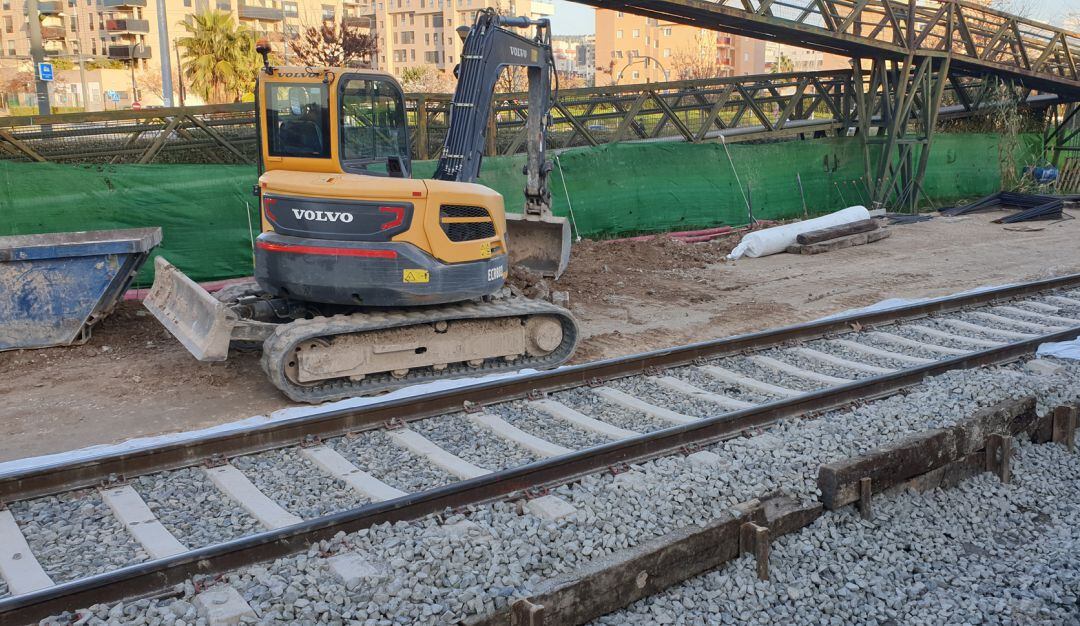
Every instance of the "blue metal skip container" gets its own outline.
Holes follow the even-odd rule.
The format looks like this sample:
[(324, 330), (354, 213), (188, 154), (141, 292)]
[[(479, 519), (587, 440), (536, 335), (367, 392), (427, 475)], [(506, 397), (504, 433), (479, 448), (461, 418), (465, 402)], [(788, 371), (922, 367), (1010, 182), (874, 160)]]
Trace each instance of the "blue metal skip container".
[(6, 236), (0, 238), (0, 350), (47, 347), (86, 342), (90, 338), (91, 328), (114, 309), (150, 252), (161, 240), (161, 228), (133, 229)]

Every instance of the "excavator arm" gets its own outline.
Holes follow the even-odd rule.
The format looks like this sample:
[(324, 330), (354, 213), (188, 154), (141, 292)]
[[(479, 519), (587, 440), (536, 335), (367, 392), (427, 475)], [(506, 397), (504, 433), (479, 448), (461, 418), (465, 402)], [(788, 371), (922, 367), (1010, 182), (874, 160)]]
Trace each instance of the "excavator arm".
[[(450, 124), (434, 178), (448, 181), (475, 182), (479, 176), (486, 142), (487, 124), (498, 78), (506, 67), (525, 67), (528, 79), (527, 154), (524, 214), (507, 214), (507, 232), (512, 262), (557, 278), (568, 265), (570, 246), (570, 227), (566, 219), (553, 216), (547, 180), (552, 167), (546, 156), (545, 142), (549, 119), (551, 85), (554, 65), (550, 41), (550, 27), (547, 19), (532, 20), (526, 17), (504, 17), (488, 9), (479, 12), (473, 27), (461, 29), (466, 32), (461, 62), (456, 71), (458, 81), (451, 106)], [(533, 37), (527, 38), (507, 29), (536, 27)]]

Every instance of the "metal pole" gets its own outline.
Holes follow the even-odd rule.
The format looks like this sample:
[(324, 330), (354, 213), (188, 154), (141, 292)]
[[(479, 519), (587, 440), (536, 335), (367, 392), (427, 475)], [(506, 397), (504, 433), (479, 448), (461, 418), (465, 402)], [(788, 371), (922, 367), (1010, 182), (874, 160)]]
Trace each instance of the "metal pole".
[(174, 39), (173, 44), (176, 57), (178, 86), (180, 106), (185, 106), (185, 100), (186, 90), (182, 73), (183, 70), (181, 61), (179, 47), (176, 41)]
[(89, 105), (88, 90), (86, 78), (84, 59), (81, 51), (81, 47), (76, 41), (76, 49), (78, 57), (79, 70), (80, 74), (81, 92), (81, 98), (83, 107), (85, 111), (90, 111)]
[(48, 81), (40, 80), (38, 65), (44, 61), (44, 50), (42, 41), (41, 24), (38, 0), (27, 0), (30, 45), (30, 49), (35, 77), (39, 115), (47, 115), (51, 114), (50, 98)]
[[(133, 58), (129, 59), (129, 64), (131, 79), (131, 98), (132, 104), (138, 100), (137, 93), (137, 88), (135, 74), (135, 69), (134, 71), (136, 60)], [(134, 54), (134, 47), (132, 47), (132, 54)]]
[(156, 0), (156, 4), (158, 16), (158, 35), (163, 49), (161, 55), (162, 93), (163, 105), (166, 107), (173, 107), (173, 86), (172, 81), (171, 58), (168, 52), (169, 36), (166, 4), (165, 0)]

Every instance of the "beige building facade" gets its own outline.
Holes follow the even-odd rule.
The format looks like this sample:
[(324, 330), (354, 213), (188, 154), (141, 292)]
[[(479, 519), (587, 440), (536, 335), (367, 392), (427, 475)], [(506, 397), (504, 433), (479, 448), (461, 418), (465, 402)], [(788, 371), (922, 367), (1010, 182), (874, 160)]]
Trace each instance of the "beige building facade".
[(596, 13), (596, 85), (627, 84), (696, 78), (722, 77), (768, 73), (781, 66), (793, 66), (792, 71), (816, 71), (851, 67), (848, 58), (751, 38), (614, 11), (598, 9)]
[[(146, 86), (146, 76), (161, 75), (162, 55), (169, 55), (176, 83), (176, 40), (187, 33), (181, 23), (197, 12), (213, 9), (229, 12), (241, 24), (270, 41), (275, 51), (288, 63), (291, 57), (286, 43), (306, 27), (344, 20), (347, 24), (365, 29), (378, 38), (378, 51), (372, 65), (398, 75), (409, 68), (431, 66), (442, 72), (450, 72), (459, 60), (462, 43), (455, 30), (460, 25), (471, 25), (476, 10), (493, 7), (506, 14), (548, 18), (555, 12), (552, 4), (543, 0), (165, 0), (164, 15), (158, 11), (157, 0), (39, 0), (45, 57), (76, 63), (77, 59), (119, 62), (125, 69), (105, 70), (96, 89), (88, 83), (86, 97), (91, 110), (129, 105), (137, 98), (143, 106), (161, 105), (161, 96)], [(3, 0), (0, 9), (0, 70), (8, 81), (16, 72), (25, 75), (30, 69), (30, 40), (26, 0)], [(71, 102), (80, 102), (85, 73), (72, 76), (64, 72), (52, 89), (57, 98), (67, 101), (66, 89), (71, 92)], [(105, 92), (118, 92), (115, 84), (120, 76), (127, 76), (119, 104), (104, 96)], [(167, 41), (160, 38), (159, 25), (164, 20), (168, 30)], [(174, 85), (174, 103), (178, 103), (178, 86)]]

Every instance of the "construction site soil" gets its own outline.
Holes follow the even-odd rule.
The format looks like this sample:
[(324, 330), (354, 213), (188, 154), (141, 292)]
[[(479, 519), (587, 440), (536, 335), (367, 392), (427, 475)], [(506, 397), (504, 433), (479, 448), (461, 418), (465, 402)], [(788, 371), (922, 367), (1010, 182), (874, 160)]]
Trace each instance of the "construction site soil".
[[(981, 214), (892, 227), (893, 237), (877, 243), (814, 256), (781, 255), (730, 262), (724, 260), (739, 236), (688, 245), (663, 236), (649, 241), (584, 241), (575, 245), (569, 270), (556, 284), (515, 273), (513, 279), (527, 295), (565, 291), (584, 334), (574, 361), (578, 363), (807, 321), (888, 298), (911, 298), (946, 295), (977, 287), (1080, 272), (1080, 221), (1026, 223), (1019, 231), (990, 223), (995, 214)], [(135, 301), (125, 302), (95, 329), (92, 340), (81, 346), (0, 353), (0, 461), (171, 432), (196, 429), (272, 412), (291, 405), (269, 382), (259, 367), (257, 352), (237, 353), (224, 363), (198, 363)]]

